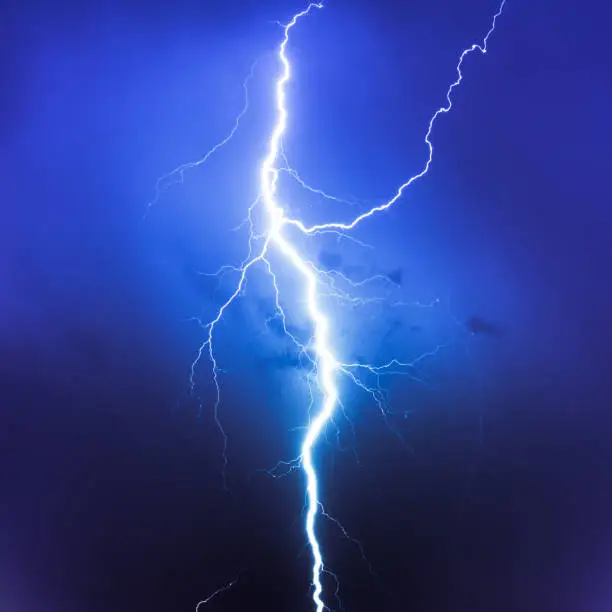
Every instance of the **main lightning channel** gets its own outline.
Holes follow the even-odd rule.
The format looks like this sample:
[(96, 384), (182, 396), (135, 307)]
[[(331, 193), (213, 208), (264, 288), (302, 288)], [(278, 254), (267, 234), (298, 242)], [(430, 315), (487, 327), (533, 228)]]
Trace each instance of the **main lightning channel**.
[(283, 68), (276, 85), (277, 122), (272, 133), (268, 154), (261, 166), (260, 183), (263, 201), (270, 219), (269, 239), (293, 265), (302, 276), (306, 285), (306, 299), (308, 314), (314, 326), (314, 349), (317, 356), (318, 375), (323, 396), (323, 406), (311, 422), (301, 448), (301, 459), (307, 482), (307, 499), (306, 532), (314, 561), (312, 570), (313, 598), (317, 612), (322, 612), (326, 607), (322, 599), (322, 590), (321, 576), (323, 569), (323, 558), (315, 530), (315, 520), (319, 506), (317, 474), (313, 462), (313, 448), (325, 426), (333, 415), (338, 396), (335, 378), (338, 363), (329, 345), (329, 322), (319, 307), (317, 296), (318, 281), (316, 272), (310, 263), (304, 260), (284, 236), (282, 230), (286, 222), (283, 211), (276, 199), (276, 192), (279, 170), (276, 164), (280, 154), (280, 142), (286, 130), (288, 114), (285, 103), (285, 87), (291, 76), (291, 69), (286, 53), (290, 31), (300, 19), (316, 8), (323, 8), (321, 3), (311, 3), (302, 11), (296, 14), (284, 28), (284, 36), (279, 48), (279, 58)]

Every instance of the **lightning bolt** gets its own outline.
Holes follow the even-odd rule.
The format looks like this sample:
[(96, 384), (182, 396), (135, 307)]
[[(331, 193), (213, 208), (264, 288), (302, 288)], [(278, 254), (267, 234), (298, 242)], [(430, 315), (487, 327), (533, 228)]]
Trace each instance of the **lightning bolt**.
[[(286, 87), (292, 76), (291, 67), (287, 52), (291, 31), (302, 18), (323, 7), (322, 3), (312, 2), (282, 26), (283, 37), (276, 52), (281, 71), (275, 83), (275, 104), (276, 118), (259, 172), (259, 195), (250, 207), (246, 221), (250, 229), (248, 255), (239, 266), (224, 266), (218, 273), (232, 271), (238, 274), (238, 279), (230, 296), (220, 307), (212, 320), (202, 325), (206, 333), (191, 368), (191, 388), (195, 386), (195, 371), (205, 353), (212, 364), (212, 376), (216, 391), (213, 414), (223, 438), (223, 478), (227, 464), (227, 436), (222, 427), (218, 412), (221, 399), (218, 364), (215, 355), (215, 332), (227, 310), (244, 290), (248, 274), (255, 266), (261, 265), (271, 278), (275, 295), (275, 313), (279, 316), (285, 333), (296, 346), (303, 357), (311, 363), (322, 399), (320, 407), (312, 414), (302, 442), (300, 456), (289, 462), (281, 461), (276, 466), (286, 468), (286, 474), (301, 466), (306, 478), (306, 507), (305, 530), (313, 561), (311, 578), (313, 603), (317, 612), (329, 609), (323, 599), (322, 574), (328, 574), (337, 580), (335, 576), (324, 564), (322, 552), (316, 531), (318, 513), (335, 522), (346, 537), (357, 543), (363, 556), (361, 544), (349, 536), (342, 525), (326, 513), (319, 498), (319, 485), (313, 455), (317, 443), (340, 403), (337, 379), (342, 375), (370, 394), (385, 414), (385, 395), (380, 385), (380, 377), (389, 374), (407, 374), (419, 378), (413, 373), (417, 363), (443, 349), (442, 345), (410, 362), (393, 359), (379, 365), (343, 362), (336, 355), (332, 342), (333, 323), (321, 306), (321, 298), (328, 295), (364, 303), (362, 299), (352, 297), (336, 287), (336, 280), (344, 281), (355, 288), (380, 279), (380, 275), (355, 283), (343, 274), (320, 270), (300, 252), (285, 230), (296, 227), (305, 237), (323, 233), (334, 233), (341, 237), (353, 239), (345, 234), (367, 219), (390, 208), (401, 198), (408, 187), (428, 173), (433, 159), (432, 133), (438, 118), (451, 111), (453, 93), (463, 80), (462, 70), (465, 59), (475, 51), (486, 55), (488, 42), (507, 1), (502, 0), (489, 28), (481, 43), (474, 44), (461, 51), (456, 68), (457, 76), (447, 89), (445, 105), (436, 110), (429, 121), (425, 137), (428, 154), (422, 170), (402, 183), (391, 198), (348, 220), (307, 226), (300, 220), (287, 216), (277, 192), (280, 173), (286, 173), (305, 189), (324, 198), (348, 202), (306, 184), (295, 170), (290, 167), (282, 150), (282, 140), (288, 126), (288, 111), (286, 101)], [(288, 329), (275, 270), (268, 257), (273, 250), (297, 272), (313, 334), (310, 342), (306, 347)], [(208, 158), (231, 140), (248, 108), (247, 84), (253, 73), (254, 67), (244, 83), (245, 103), (230, 132), (198, 161), (182, 165), (159, 179), (156, 185), (155, 201), (168, 181), (182, 181), (184, 171), (205, 163)], [(254, 209), (260, 206), (264, 209), (265, 227), (261, 233), (254, 234)], [(361, 377), (362, 372), (374, 378), (376, 385), (367, 384)], [(322, 292), (323, 286), (331, 288), (331, 293)], [(262, 243), (254, 254), (254, 243)], [(218, 592), (231, 587), (232, 582)], [(269, 473), (276, 476), (274, 468)]]

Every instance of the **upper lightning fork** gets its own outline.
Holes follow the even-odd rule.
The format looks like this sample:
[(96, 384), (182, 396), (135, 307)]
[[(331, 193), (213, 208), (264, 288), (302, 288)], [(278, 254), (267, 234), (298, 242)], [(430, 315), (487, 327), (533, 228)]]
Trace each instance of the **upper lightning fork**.
[(239, 128), (241, 121), (249, 108), (249, 94), (248, 85), (253, 76), (258, 60), (256, 60), (252, 65), (249, 73), (243, 82), (244, 101), (243, 106), (239, 114), (238, 114), (230, 131), (201, 157), (195, 161), (183, 163), (164, 175), (157, 179), (155, 186), (155, 193), (153, 199), (149, 202), (145, 216), (159, 199), (162, 192), (171, 184), (184, 182), (184, 172), (205, 164), (211, 156), (231, 141)]
[(297, 219), (287, 219), (286, 222), (298, 227), (303, 233), (310, 234), (332, 229), (345, 230), (350, 230), (354, 228), (361, 222), (377, 213), (385, 211), (395, 204), (402, 196), (405, 190), (415, 182), (427, 174), (433, 159), (433, 147), (431, 136), (434, 125), (439, 116), (448, 113), (452, 108), (452, 94), (454, 89), (459, 86), (463, 79), (462, 67), (465, 57), (478, 50), (481, 54), (486, 54), (488, 41), (495, 29), (497, 20), (502, 14), (506, 0), (502, 0), (493, 18), (491, 26), (480, 44), (475, 43), (462, 51), (456, 68), (457, 78), (449, 87), (446, 93), (447, 104), (441, 107), (434, 113), (429, 122), (425, 138), (425, 142), (428, 148), (428, 156), (422, 171), (412, 176), (398, 188), (395, 194), (391, 199), (380, 205), (374, 207), (356, 217), (348, 223), (336, 222), (307, 226)]

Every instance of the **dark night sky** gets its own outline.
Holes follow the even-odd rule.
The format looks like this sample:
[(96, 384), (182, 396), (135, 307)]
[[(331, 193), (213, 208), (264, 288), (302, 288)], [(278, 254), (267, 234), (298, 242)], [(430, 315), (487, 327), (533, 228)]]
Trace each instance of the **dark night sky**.
[[(223, 387), (222, 419), (229, 436), (228, 494), (222, 489), (220, 436), (212, 420), (210, 366), (204, 362), (196, 375), (202, 404), (186, 396), (189, 368), (203, 333), (189, 318), (210, 316), (230, 287), (198, 275), (244, 255), (244, 234), (228, 231), (239, 223), (251, 198), (270, 123), (270, 83), (278, 26), (302, 5), (277, 1), (39, 2), (5, 0), (0, 11), (0, 169), (0, 612), (174, 612), (194, 610), (197, 602), (242, 572), (239, 584), (203, 610), (309, 612), (309, 557), (302, 528), (303, 482), (300, 473), (276, 481), (258, 471), (295, 454), (306, 415), (305, 388), (279, 338), (263, 327), (270, 310), (268, 285), (258, 276), (218, 333)], [(357, 550), (330, 523), (320, 526), (325, 556), (340, 579), (347, 612), (608, 612), (612, 607), (612, 373), (612, 200), (609, 187), (611, 127), (610, 7), (601, 3), (509, 0), (486, 57), (471, 56), (451, 114), (441, 119), (434, 132), (435, 159), (430, 175), (412, 189), (397, 208), (355, 233), (376, 251), (327, 243), (319, 258), (402, 279), (392, 299), (438, 303), (433, 307), (366, 308), (342, 319), (341, 348), (351, 355), (411, 358), (442, 343), (451, 345), (423, 364), (424, 385), (403, 377), (388, 381), (394, 410), (386, 423), (368, 398), (345, 385), (345, 404), (356, 433), (341, 418), (317, 452), (325, 505), (362, 544), (379, 578), (371, 577)], [(327, 7), (296, 29), (291, 49), (296, 75), (288, 96), (293, 115), (284, 148), (305, 179), (331, 192), (369, 201), (385, 198), (423, 163), (425, 126), (453, 77), (458, 52), (485, 33), (496, 6), (491, 0), (407, 2), (329, 0)], [(182, 162), (192, 160), (227, 132), (242, 103), (240, 84), (257, 56), (250, 111), (232, 146), (165, 193), (143, 221), (157, 177)], [(313, 219), (324, 213), (320, 202), (302, 208)]]

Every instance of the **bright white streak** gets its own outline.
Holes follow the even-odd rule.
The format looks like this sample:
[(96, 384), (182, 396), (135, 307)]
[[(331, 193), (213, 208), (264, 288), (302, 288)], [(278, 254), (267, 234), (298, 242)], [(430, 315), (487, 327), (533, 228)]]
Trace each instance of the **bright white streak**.
[(290, 31), (300, 18), (306, 15), (314, 8), (322, 8), (321, 4), (311, 3), (302, 11), (296, 14), (288, 24), (284, 26), (284, 37), (280, 46), (278, 55), (283, 68), (282, 73), (276, 84), (277, 121), (270, 140), (268, 154), (261, 165), (260, 180), (262, 198), (270, 219), (268, 235), (269, 239), (293, 265), (303, 277), (306, 284), (306, 302), (309, 316), (314, 326), (314, 348), (317, 355), (317, 366), (321, 389), (323, 393), (323, 406), (311, 422), (301, 448), (302, 466), (306, 475), (308, 504), (306, 520), (306, 532), (314, 560), (312, 572), (313, 596), (317, 612), (322, 612), (326, 607), (321, 597), (322, 593), (321, 574), (323, 570), (323, 559), (315, 531), (315, 519), (319, 507), (317, 475), (312, 461), (312, 451), (323, 429), (333, 415), (338, 396), (335, 378), (338, 363), (329, 346), (328, 339), (329, 322), (319, 307), (317, 297), (318, 280), (315, 271), (307, 261), (303, 260), (295, 249), (282, 234), (283, 227), (286, 223), (283, 212), (276, 199), (276, 190), (279, 172), (276, 163), (280, 154), (280, 143), (287, 126), (287, 112), (285, 104), (285, 87), (291, 76), (290, 64), (285, 53)]

